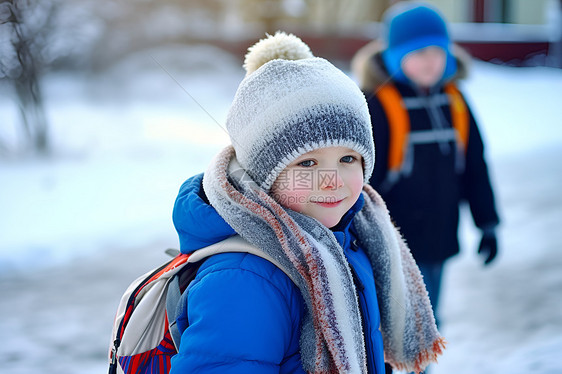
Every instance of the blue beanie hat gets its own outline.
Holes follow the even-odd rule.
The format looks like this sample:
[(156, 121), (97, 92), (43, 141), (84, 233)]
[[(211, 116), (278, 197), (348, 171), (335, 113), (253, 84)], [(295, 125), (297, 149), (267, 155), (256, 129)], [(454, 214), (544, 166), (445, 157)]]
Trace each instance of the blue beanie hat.
[(455, 74), (457, 68), (455, 59), (450, 50), (451, 43), (444, 18), (436, 9), (426, 4), (413, 2), (399, 3), (388, 9), (384, 16), (384, 23), (386, 27), (386, 49), (382, 52), (382, 57), (389, 74), (397, 81), (410, 82), (401, 69), (401, 60), (409, 53), (430, 46), (437, 46), (442, 48), (446, 53), (447, 58), (445, 70), (441, 81), (445, 80)]

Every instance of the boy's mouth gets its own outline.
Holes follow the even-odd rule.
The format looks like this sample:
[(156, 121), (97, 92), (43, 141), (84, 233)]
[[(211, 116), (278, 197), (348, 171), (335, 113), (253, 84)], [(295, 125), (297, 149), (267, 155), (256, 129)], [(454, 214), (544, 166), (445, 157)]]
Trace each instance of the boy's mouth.
[(339, 206), (344, 199), (326, 198), (327, 199), (317, 200), (319, 201), (314, 201), (312, 202), (322, 207), (331, 208)]

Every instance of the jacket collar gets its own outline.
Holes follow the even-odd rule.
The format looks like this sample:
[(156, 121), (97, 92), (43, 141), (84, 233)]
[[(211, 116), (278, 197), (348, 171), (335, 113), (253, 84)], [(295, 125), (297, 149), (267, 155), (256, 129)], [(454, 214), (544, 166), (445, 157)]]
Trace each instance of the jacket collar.
[(340, 245), (343, 249), (349, 248), (352, 238), (352, 234), (350, 230), (353, 220), (355, 216), (363, 207), (365, 201), (364, 200), (363, 194), (361, 194), (356, 202), (342, 218), (338, 224), (331, 229), (336, 239)]

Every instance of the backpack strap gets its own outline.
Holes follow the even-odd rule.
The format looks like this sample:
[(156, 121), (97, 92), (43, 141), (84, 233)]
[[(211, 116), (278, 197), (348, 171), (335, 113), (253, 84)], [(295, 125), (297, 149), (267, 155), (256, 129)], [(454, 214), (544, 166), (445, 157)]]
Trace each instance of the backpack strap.
[(292, 277), (281, 265), (278, 261), (238, 235), (235, 235), (222, 241), (196, 251), (190, 256), (188, 262), (197, 262), (203, 259), (219, 253), (236, 252), (249, 253), (259, 257), (263, 258), (272, 263), (281, 270), (294, 282), (296, 281)]
[(179, 349), (179, 343), (181, 339), (181, 333), (177, 325), (178, 311), (178, 307), (182, 295), (182, 291), (196, 276), (200, 266), (202, 265), (203, 261), (194, 263), (192, 262), (187, 263), (185, 269), (180, 273), (175, 276), (169, 281), (166, 296), (166, 322), (174, 345), (177, 352)]
[(187, 261), (187, 270), (189, 274), (182, 273), (173, 277), (169, 284), (166, 299), (166, 310), (169, 330), (176, 349), (178, 351), (181, 338), (181, 333), (177, 325), (176, 321), (181, 311), (177, 309), (182, 295), (182, 286), (194, 279), (201, 264), (208, 258), (216, 254), (234, 252), (249, 253), (262, 258), (270, 262), (285, 273), (295, 284), (296, 282), (292, 275), (287, 272), (278, 261), (261, 250), (238, 235), (236, 235), (222, 241), (201, 249), (197, 250), (190, 255)]
[(470, 122), (468, 109), (463, 97), (455, 84), (450, 82), (444, 86), (444, 90), (449, 98), (452, 121), (453, 127), (455, 128), (457, 135), (457, 144), (462, 147), (463, 151), (466, 152), (468, 144)]
[(378, 88), (375, 94), (381, 103), (389, 123), (389, 140), (388, 169), (392, 172), (398, 172), (401, 168), (404, 159), (405, 149), (408, 143), (408, 139), (410, 131), (410, 120), (408, 112), (403, 103), (402, 96), (396, 87), (390, 83), (386, 83)]

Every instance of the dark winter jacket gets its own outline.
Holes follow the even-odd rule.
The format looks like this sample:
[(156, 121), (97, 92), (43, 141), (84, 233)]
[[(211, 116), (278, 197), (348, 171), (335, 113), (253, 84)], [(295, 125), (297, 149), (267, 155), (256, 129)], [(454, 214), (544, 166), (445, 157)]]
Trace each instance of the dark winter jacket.
[[(172, 374), (193, 372), (216, 373), (304, 373), (300, 358), (299, 342), (301, 323), (305, 305), (299, 290), (285, 273), (266, 260), (248, 253), (226, 253), (213, 256), (205, 261), (194, 280), (183, 295), (187, 302), (178, 323), (182, 336), (179, 352), (172, 360)], [(379, 329), (380, 319), (373, 274), (370, 263), (362, 249), (358, 246), (353, 235), (352, 220), (356, 212), (363, 206), (362, 196), (333, 231), (343, 248), (353, 272), (360, 303), (370, 373), (384, 374), (382, 337)], [(235, 234), (233, 230), (208, 203), (201, 187), (202, 174), (187, 180), (180, 190), (174, 209), (173, 220), (180, 237), (181, 252), (187, 253), (220, 241)]]
[[(482, 229), (494, 228), (500, 222), (495, 207), (493, 193), (484, 156), (484, 146), (475, 120), (469, 108), (470, 121), (467, 151), (460, 151), (454, 138), (439, 139), (440, 130), (452, 128), (450, 104), (441, 84), (427, 92), (422, 92), (410, 85), (398, 82), (392, 82), (403, 98), (410, 120), (410, 144), (406, 147), (405, 166), (397, 181), (388, 180), (389, 123), (380, 102), (374, 94), (379, 85), (390, 80), (384, 68), (379, 48), (374, 42), (357, 55), (353, 63), (354, 71), (367, 98), (373, 126), (376, 157), (376, 163), (370, 183), (379, 192), (386, 202), (392, 217), (404, 236), (416, 261), (434, 263), (443, 261), (459, 252), (457, 233), (459, 218), (459, 204), (465, 200), (469, 204), (476, 226)], [(454, 79), (465, 76), (467, 58), (463, 58), (462, 51), (456, 50), (458, 73)]]

